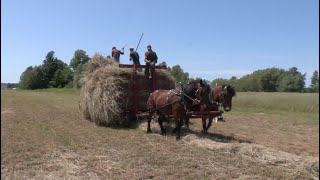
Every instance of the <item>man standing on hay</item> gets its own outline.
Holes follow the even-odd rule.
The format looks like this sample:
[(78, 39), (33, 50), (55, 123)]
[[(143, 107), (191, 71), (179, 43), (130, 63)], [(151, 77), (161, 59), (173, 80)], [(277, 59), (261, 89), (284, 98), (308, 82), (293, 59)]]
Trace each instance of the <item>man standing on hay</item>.
[(136, 51), (135, 52), (133, 47), (132, 47), (129, 48), (130, 52), (130, 57), (129, 59), (131, 62), (132, 60), (135, 65), (140, 65), (139, 56), (139, 55)]
[(118, 63), (120, 63), (120, 54), (123, 55), (124, 55), (124, 48), (121, 49), (121, 51), (116, 49), (116, 47), (112, 47), (112, 58)]
[(155, 52), (151, 49), (151, 45), (148, 45), (147, 47), (147, 51), (145, 53), (145, 63), (146, 61), (145, 75), (150, 78), (149, 79), (153, 78), (151, 76), (151, 71), (153, 67), (154, 69), (154, 67), (157, 62), (158, 58), (156, 52)]

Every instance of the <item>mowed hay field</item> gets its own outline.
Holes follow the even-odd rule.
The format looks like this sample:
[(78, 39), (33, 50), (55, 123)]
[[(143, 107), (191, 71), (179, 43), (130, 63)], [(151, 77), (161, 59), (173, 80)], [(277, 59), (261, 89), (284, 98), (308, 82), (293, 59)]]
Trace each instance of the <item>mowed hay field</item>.
[[(100, 127), (84, 119), (79, 112), (79, 91), (71, 89), (51, 89), (39, 91), (1, 91), (1, 178), (6, 179), (319, 179), (319, 94), (283, 93), (238, 93), (233, 102), (232, 111), (224, 114), (226, 122), (214, 123), (207, 135), (201, 135), (201, 119), (191, 119), (190, 130), (182, 128), (182, 138), (179, 142), (175, 140), (175, 135), (169, 133), (167, 137), (159, 135), (160, 130), (156, 122), (152, 123), (153, 134), (146, 134), (146, 120), (137, 121), (131, 128), (118, 128)], [(171, 124), (164, 124), (168, 130), (172, 129)]]

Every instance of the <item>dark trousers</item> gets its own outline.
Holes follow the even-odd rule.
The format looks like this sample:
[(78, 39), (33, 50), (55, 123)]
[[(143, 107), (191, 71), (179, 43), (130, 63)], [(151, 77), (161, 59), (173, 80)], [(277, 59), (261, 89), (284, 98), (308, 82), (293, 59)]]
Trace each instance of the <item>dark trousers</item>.
[(149, 63), (146, 63), (145, 74), (145, 75), (149, 77), (151, 74), (152, 67), (153, 69), (155, 65), (155, 63), (153, 62)]
[(133, 60), (133, 63), (137, 65), (140, 65), (140, 61), (138, 60)]

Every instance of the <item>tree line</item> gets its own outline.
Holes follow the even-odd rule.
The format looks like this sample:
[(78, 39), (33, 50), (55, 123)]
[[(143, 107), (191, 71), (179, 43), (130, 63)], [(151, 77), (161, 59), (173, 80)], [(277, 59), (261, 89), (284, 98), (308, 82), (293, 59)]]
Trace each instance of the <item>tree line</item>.
[[(319, 92), (319, 74), (317, 70), (314, 71), (311, 78), (311, 83), (310, 87), (305, 87), (305, 79), (306, 74), (302, 74), (296, 67), (293, 67), (288, 70), (273, 67), (261, 70), (254, 71), (253, 73), (246, 75), (238, 79), (237, 77), (233, 76), (230, 79), (218, 78), (211, 81), (205, 80), (213, 86), (224, 84), (231, 85), (235, 87), (237, 91), (242, 92), (246, 92), (250, 91), (255, 92)], [(169, 69), (171, 73), (176, 79), (178, 81), (184, 84), (194, 80), (193, 78), (189, 78), (189, 74), (182, 69), (178, 64)]]
[(73, 57), (71, 60), (69, 65), (65, 63), (61, 60), (54, 56), (54, 51), (50, 51), (46, 56), (41, 65), (37, 66), (30, 66), (22, 73), (20, 77), (19, 88), (24, 89), (32, 89), (55, 88), (61, 88), (65, 87), (69, 88), (76, 87), (80, 87), (79, 81), (85, 65), (90, 59), (86, 52), (82, 50), (76, 50)]
[[(229, 79), (218, 78), (211, 81), (205, 80), (213, 86), (223, 84), (228, 84), (234, 86), (237, 91), (244, 92), (248, 91), (261, 92), (319, 92), (319, 74), (317, 70), (314, 71), (311, 78), (311, 83), (310, 87), (305, 87), (306, 74), (302, 74), (295, 66), (287, 70), (273, 67), (274, 68), (269, 68), (255, 71), (238, 79), (238, 78), (234, 76)], [(70, 87), (80, 88), (80, 84), (79, 81), (83, 74), (86, 64), (91, 59), (84, 50), (79, 49), (74, 52), (74, 56), (70, 61), (69, 65), (54, 56), (54, 51), (50, 51), (46, 56), (41, 65), (28, 67), (21, 75), (19, 84), (19, 88), (24, 89), (28, 89), (57, 88)], [(178, 65), (171, 67), (167, 66), (166, 62), (162, 62), (158, 64), (165, 67), (178, 82), (185, 84), (195, 79), (194, 78), (190, 78), (188, 73), (186, 72)]]

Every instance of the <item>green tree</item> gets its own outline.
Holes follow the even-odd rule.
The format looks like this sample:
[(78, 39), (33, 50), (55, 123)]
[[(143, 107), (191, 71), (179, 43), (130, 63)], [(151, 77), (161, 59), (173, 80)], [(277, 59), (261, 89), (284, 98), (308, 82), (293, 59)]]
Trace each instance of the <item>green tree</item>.
[[(54, 51), (50, 51), (47, 55), (45, 60), (43, 61), (42, 70), (43, 74), (44, 72), (44, 76), (45, 86), (42, 88), (48, 88), (46, 87), (52, 86), (52, 82), (50, 82), (55, 80), (53, 79), (57, 70), (62, 70), (66, 68), (68, 68), (67, 64), (60, 60), (55, 57), (54, 56)], [(57, 85), (53, 86), (54, 87)]]
[(278, 83), (281, 77), (285, 72), (283, 69), (273, 68), (269, 68), (264, 70), (263, 71), (261, 77), (261, 83), (262, 91), (269, 92), (273, 92), (277, 91), (279, 84), (280, 83)]
[(279, 83), (278, 81), (279, 86), (278, 87), (278, 91), (285, 92), (301, 92), (304, 90), (305, 82), (305, 75), (307, 74), (302, 74), (299, 72), (298, 71), (296, 67), (293, 67), (284, 73), (284, 74), (280, 79)]
[(74, 73), (73, 80), (73, 87), (80, 88), (81, 84), (80, 83), (80, 79), (82, 78), (85, 67), (87, 63), (90, 59), (90, 58), (86, 53), (84, 50), (79, 49), (74, 52), (74, 55), (70, 62), (70, 66), (72, 69)]
[(158, 66), (160, 66), (165, 69), (167, 69), (167, 63), (164, 61), (158, 64)]
[(178, 65), (176, 65), (172, 67), (171, 72), (170, 72), (172, 76), (176, 79), (177, 82), (181, 82), (182, 84), (186, 84), (188, 82), (189, 78), (189, 74), (183, 71), (181, 67)]
[(19, 88), (24, 89), (31, 89), (32, 79), (34, 71), (33, 73), (33, 68), (34, 67), (30, 66), (28, 67), (27, 67), (25, 71), (22, 73), (20, 77)]
[(261, 82), (261, 77), (262, 71), (260, 70), (258, 70), (249, 75), (245, 75), (245, 76), (239, 79), (239, 84), (241, 84), (241, 87), (237, 87), (235, 88), (242, 90), (240, 91), (245, 91), (258, 92), (262, 91)]
[(310, 86), (313, 92), (319, 92), (319, 74), (317, 70), (315, 70), (312, 75), (311, 80), (311, 84)]
[(233, 76), (229, 79), (232, 80), (237, 80), (237, 77)]
[(19, 88), (24, 89), (40, 89), (45, 87), (44, 75), (42, 71), (42, 66), (36, 66), (34, 67), (30, 66), (24, 71), (20, 77)]
[(81, 64), (83, 64), (87, 63), (90, 59), (90, 58), (86, 53), (86, 51), (79, 49), (77, 50), (76, 50), (73, 57), (70, 62), (70, 67), (75, 71), (77, 67)]
[(73, 82), (73, 87), (78, 88), (82, 87), (81, 86), (80, 80), (83, 76), (83, 73), (86, 68), (87, 62), (86, 64), (82, 64), (78, 65), (79, 66), (75, 69), (74, 73)]
[(63, 68), (65, 69), (59, 69), (56, 71), (54, 76), (50, 82), (50, 86), (52, 87), (59, 88), (65, 87), (66, 85), (70, 83), (72, 84), (73, 78), (73, 74), (72, 70), (68, 68)]
[(9, 89), (10, 88), (16, 88), (20, 85), (17, 83), (7, 83)]
[(213, 87), (218, 85), (229, 84), (229, 80), (228, 79), (218, 78), (216, 79), (215, 79), (209, 84)]
[(45, 60), (44, 60), (42, 65), (33, 67), (31, 66), (26, 69), (22, 74), (20, 78), (20, 83), (19, 87), (23, 89), (38, 89), (52, 87), (63, 87), (73, 81), (73, 73), (71, 69), (67, 66), (67, 64), (60, 60), (55, 57), (54, 56), (54, 51), (50, 51), (46, 56)]

